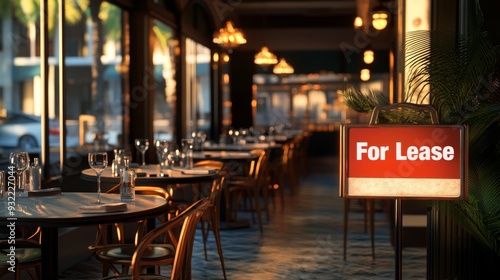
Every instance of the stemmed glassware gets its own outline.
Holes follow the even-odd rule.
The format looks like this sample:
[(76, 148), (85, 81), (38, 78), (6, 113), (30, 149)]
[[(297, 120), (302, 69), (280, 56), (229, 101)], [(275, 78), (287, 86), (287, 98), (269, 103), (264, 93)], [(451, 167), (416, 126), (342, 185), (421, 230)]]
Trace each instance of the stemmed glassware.
[(145, 152), (148, 150), (149, 146), (149, 140), (147, 139), (135, 139), (135, 146), (137, 150), (141, 152), (142, 157), (142, 161), (141, 165), (146, 165), (145, 158)]
[(100, 197), (101, 193), (100, 182), (101, 173), (103, 172), (106, 167), (108, 163), (107, 157), (107, 153), (103, 152), (93, 152), (88, 154), (88, 162), (90, 167), (96, 172), (97, 178), (97, 199), (96, 203), (98, 204), (101, 203)]
[(24, 172), (27, 168), (29, 165), (30, 160), (29, 155), (27, 152), (14, 152), (10, 154), (9, 160), (9, 164), (15, 168), (15, 170), (17, 177), (17, 183), (16, 192), (20, 192), (18, 196), (22, 196), (25, 190), (22, 178)]
[(158, 160), (161, 166), (163, 164), (162, 159), (163, 157), (164, 159), (164, 154), (168, 153), (170, 149), (170, 142), (166, 140), (155, 140), (155, 146), (157, 154)]

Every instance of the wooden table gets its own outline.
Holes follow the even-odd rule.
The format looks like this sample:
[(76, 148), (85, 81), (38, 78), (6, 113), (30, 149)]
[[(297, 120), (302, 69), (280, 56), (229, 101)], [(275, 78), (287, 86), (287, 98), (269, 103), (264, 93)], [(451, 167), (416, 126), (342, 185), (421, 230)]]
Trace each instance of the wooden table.
[[(119, 222), (132, 222), (152, 218), (163, 213), (169, 208), (166, 200), (158, 196), (151, 196), (137, 195), (135, 201), (127, 204), (127, 210), (119, 212), (107, 213), (95, 213), (89, 214), (81, 213), (79, 207), (86, 205), (91, 205), (96, 199), (96, 193), (78, 193), (64, 192), (60, 195), (39, 197), (24, 197), (22, 198), (16, 197), (16, 201), (10, 200), (11, 206), (14, 201), (14, 209), (9, 210), (7, 206), (9, 202), (6, 198), (0, 201), (0, 224), (4, 225), (15, 224), (16, 227), (27, 226), (41, 227), (42, 231), (42, 239), (41, 243), (42, 253), (42, 275), (41, 279), (58, 279), (58, 229), (62, 227), (74, 227), (97, 224), (105, 224)], [(102, 194), (101, 199), (104, 204), (121, 202), (118, 194)]]

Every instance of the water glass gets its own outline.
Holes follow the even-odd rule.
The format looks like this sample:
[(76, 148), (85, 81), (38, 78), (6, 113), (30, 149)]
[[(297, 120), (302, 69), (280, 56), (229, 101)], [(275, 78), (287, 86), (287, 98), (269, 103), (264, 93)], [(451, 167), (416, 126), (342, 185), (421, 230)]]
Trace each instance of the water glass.
[(23, 192), (25, 191), (24, 181), (23, 178), (25, 170), (29, 167), (30, 160), (29, 156), (27, 152), (16, 152), (18, 153), (13, 152), (12, 154), (11, 152), (9, 159), (9, 163), (15, 171), (17, 176), (17, 179), (15, 189), (15, 195), (18, 196), (27, 196), (27, 193)]
[(120, 179), (120, 195), (121, 201), (134, 201), (135, 199), (135, 182), (136, 174), (134, 170), (125, 168), (121, 170)]
[(194, 139), (182, 139), (182, 155), (183, 153), (185, 159), (183, 163), (185, 168), (193, 168), (194, 163), (193, 160), (193, 159)]
[(175, 149), (168, 154), (168, 159), (170, 167), (183, 167), (184, 158), (182, 157), (184, 156), (182, 152), (178, 149)]

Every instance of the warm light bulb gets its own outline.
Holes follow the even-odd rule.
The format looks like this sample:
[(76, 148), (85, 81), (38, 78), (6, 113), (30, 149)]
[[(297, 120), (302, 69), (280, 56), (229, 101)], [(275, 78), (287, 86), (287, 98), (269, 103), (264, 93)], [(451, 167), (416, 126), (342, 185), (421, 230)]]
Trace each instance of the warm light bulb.
[(355, 18), (354, 23), (354, 27), (357, 28), (361, 28), (363, 24), (362, 18), (358, 16), (358, 17)]
[(362, 69), (360, 73), (360, 79), (363, 81), (368, 81), (370, 78), (370, 70), (368, 69)]
[(374, 52), (371, 50), (365, 50), (363, 57), (363, 61), (367, 64), (369, 64), (373, 63), (374, 59)]
[(388, 20), (388, 14), (383, 12), (377, 12), (372, 14), (372, 23), (373, 27), (377, 30), (381, 30), (385, 29), (386, 26), (387, 28)]

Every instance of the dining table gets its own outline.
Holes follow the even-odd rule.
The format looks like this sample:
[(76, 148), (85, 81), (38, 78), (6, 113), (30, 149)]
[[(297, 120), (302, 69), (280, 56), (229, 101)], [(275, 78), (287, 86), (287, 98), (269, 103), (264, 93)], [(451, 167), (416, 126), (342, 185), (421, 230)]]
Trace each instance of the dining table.
[[(217, 170), (209, 168), (187, 168), (179, 167), (163, 168), (158, 164), (137, 165), (135, 164), (129, 167), (136, 172), (136, 177), (135, 181), (136, 185), (161, 185), (161, 186), (177, 184), (186, 184), (212, 181), (213, 179), (217, 178), (218, 174)], [(116, 184), (120, 182), (120, 177), (113, 175), (111, 167), (106, 167), (101, 174), (101, 183), (114, 183)], [(97, 178), (95, 171), (89, 168), (81, 171), (81, 178), (86, 181), (96, 182)]]
[(97, 194), (88, 192), (61, 192), (54, 195), (22, 197), (4, 197), (0, 202), (0, 224), (8, 227), (13, 235), (16, 227), (41, 227), (42, 279), (58, 279), (58, 229), (66, 227), (78, 227), (87, 225), (106, 224), (120, 222), (133, 222), (153, 218), (167, 211), (169, 206), (166, 200), (158, 196), (137, 195), (134, 202), (122, 203), (118, 194), (101, 194), (101, 204), (95, 204)]
[(222, 144), (212, 143), (204, 145), (203, 148), (204, 151), (249, 151), (257, 149), (263, 149), (265, 150), (275, 148), (281, 148), (282, 145), (277, 143), (271, 142), (267, 143), (256, 143), (234, 144)]

